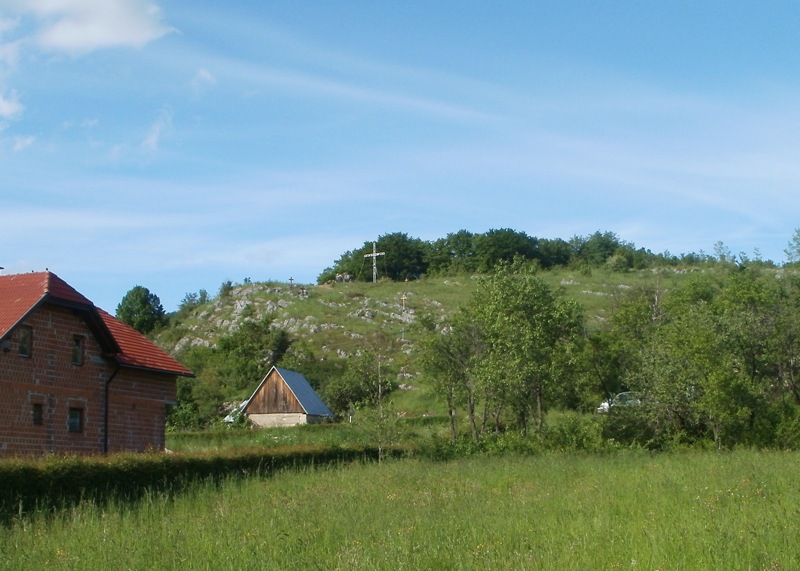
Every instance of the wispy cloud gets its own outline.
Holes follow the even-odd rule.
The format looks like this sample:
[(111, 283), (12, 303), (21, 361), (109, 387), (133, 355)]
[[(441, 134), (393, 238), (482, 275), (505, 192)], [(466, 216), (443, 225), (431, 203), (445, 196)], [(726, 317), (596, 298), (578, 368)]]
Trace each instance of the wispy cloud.
[(32, 145), (35, 141), (35, 137), (31, 136), (25, 136), (21, 137), (15, 137), (13, 147), (14, 152), (20, 152), (26, 149)]
[(24, 107), (19, 101), (17, 93), (14, 91), (6, 93), (0, 93), (0, 119), (13, 119), (18, 117), (24, 109)]
[(141, 145), (142, 149), (148, 152), (154, 152), (158, 150), (162, 137), (172, 129), (172, 111), (165, 109), (160, 112), (158, 117), (150, 127)]
[[(17, 69), (23, 47), (35, 46), (42, 50), (66, 53), (77, 56), (99, 49), (118, 47), (140, 47), (175, 30), (164, 23), (161, 8), (150, 0), (0, 0), (0, 80)], [(3, 93), (3, 86), (0, 82), (0, 120), (16, 118), (21, 114), (24, 108), (15, 92)], [(5, 38), (11, 33), (15, 34), (13, 41)]]
[(217, 83), (217, 79), (210, 71), (205, 68), (200, 68), (192, 79), (192, 87), (196, 93), (205, 87), (211, 86)]
[(363, 78), (341, 79), (325, 73), (290, 70), (264, 66), (258, 63), (235, 60), (221, 60), (228, 73), (235, 74), (238, 79), (250, 84), (260, 84), (267, 87), (302, 93), (304, 97), (312, 94), (360, 103), (365, 103), (408, 110), (449, 120), (489, 121), (497, 119), (499, 115), (459, 102), (451, 102), (448, 98), (418, 94), (408, 87), (374, 87)]
[(81, 54), (102, 48), (125, 46), (139, 47), (163, 36), (173, 30), (163, 22), (161, 7), (149, 0), (29, 0), (20, 0), (15, 2), (3, 2), (11, 12), (25, 16), (30, 15), (37, 19), (33, 40), (41, 48), (75, 54)]
[[(0, 41), (0, 62), (0, 66), (13, 67), (17, 61), (19, 50), (19, 41)], [(4, 35), (13, 30), (19, 25), (19, 19), (15, 18), (8, 18), (0, 15), (0, 40)]]

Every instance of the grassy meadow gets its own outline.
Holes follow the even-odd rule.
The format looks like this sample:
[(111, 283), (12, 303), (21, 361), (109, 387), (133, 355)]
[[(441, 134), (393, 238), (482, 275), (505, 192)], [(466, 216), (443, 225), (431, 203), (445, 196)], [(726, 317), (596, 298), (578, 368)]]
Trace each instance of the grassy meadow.
[(177, 496), (150, 495), (134, 506), (110, 505), (101, 508), (87, 503), (53, 515), (37, 514), (0, 530), (0, 569), (39, 569), (303, 569), (634, 569), (659, 570), (800, 569), (800, 480), (797, 476), (798, 453), (739, 451), (727, 453), (694, 452), (659, 454), (629, 451), (592, 455), (556, 453), (527, 457), (471, 457), (448, 462), (409, 459), (282, 472), (268, 477), (229, 481), (220, 485), (200, 484)]

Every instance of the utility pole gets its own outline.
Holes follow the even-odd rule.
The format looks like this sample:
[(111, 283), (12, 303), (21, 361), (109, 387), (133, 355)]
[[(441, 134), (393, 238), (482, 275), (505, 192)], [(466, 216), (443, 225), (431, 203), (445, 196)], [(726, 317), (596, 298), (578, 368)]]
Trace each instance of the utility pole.
[(370, 257), (372, 258), (372, 267), (373, 283), (377, 283), (377, 257), (380, 256), (385, 255), (385, 252), (376, 252), (376, 242), (373, 242), (373, 252), (370, 254), (365, 254), (364, 256), (365, 258)]

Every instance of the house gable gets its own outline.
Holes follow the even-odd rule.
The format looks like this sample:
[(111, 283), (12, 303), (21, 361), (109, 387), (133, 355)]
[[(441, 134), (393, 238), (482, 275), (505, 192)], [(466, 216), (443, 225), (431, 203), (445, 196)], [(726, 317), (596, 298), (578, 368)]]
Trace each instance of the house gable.
[(100, 309), (51, 272), (0, 276), (0, 395), (3, 405), (0, 415), (0, 454), (63, 453), (98, 453), (110, 450), (163, 449), (166, 405), (175, 401), (177, 375), (194, 376), (190, 371), (139, 333)]

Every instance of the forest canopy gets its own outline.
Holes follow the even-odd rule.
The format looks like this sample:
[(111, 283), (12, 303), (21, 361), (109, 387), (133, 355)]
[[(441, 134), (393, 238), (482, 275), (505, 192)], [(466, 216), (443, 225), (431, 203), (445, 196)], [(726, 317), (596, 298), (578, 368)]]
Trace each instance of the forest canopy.
[[(490, 272), (500, 263), (509, 263), (516, 259), (535, 261), (543, 270), (558, 267), (600, 268), (604, 266), (616, 271), (680, 265), (694, 265), (709, 261), (730, 261), (735, 258), (720, 241), (716, 246), (714, 255), (692, 253), (675, 255), (668, 252), (656, 253), (623, 240), (614, 233), (597, 231), (587, 236), (574, 236), (568, 240), (532, 237), (521, 231), (505, 228), (479, 233), (461, 230), (432, 241), (424, 241), (401, 232), (388, 233), (344, 253), (317, 277), (318, 284), (340, 281), (369, 281), (373, 279), (373, 261), (378, 278), (400, 281), (417, 279), (425, 275), (435, 276)], [(768, 265), (775, 265), (757, 258), (756, 262)], [(746, 256), (739, 254), (739, 260), (745, 260)]]

